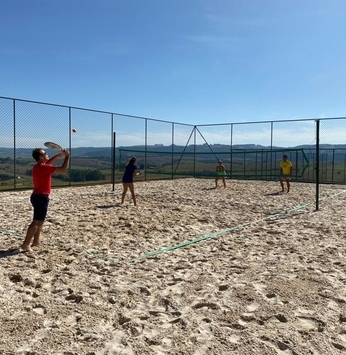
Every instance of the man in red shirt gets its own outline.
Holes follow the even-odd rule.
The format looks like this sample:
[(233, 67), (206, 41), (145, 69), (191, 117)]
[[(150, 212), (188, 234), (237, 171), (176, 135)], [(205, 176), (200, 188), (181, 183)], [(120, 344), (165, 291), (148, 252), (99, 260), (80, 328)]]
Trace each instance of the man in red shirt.
[[(56, 155), (49, 159), (48, 154), (43, 150), (39, 148), (33, 149), (32, 156), (37, 161), (32, 170), (32, 174), (34, 189), (30, 199), (34, 209), (33, 221), (32, 221), (27, 230), (26, 236), (21, 248), (25, 252), (32, 254), (33, 252), (30, 246), (30, 243), (33, 237), (32, 246), (37, 246), (40, 244), (39, 239), (43, 224), (47, 214), (49, 200), (49, 196), (51, 192), (51, 184), (52, 174), (66, 173), (69, 163), (70, 157), (70, 153), (66, 150)], [(51, 164), (61, 157), (65, 157), (64, 161), (61, 167), (56, 167)]]

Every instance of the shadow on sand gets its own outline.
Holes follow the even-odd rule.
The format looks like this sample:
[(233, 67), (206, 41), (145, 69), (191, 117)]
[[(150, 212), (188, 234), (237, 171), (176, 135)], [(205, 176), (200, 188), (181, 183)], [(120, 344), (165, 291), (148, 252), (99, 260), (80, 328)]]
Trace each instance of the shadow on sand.
[(265, 196), (278, 196), (284, 194), (280, 191), (276, 192), (270, 193), (265, 194)]
[(22, 253), (19, 248), (9, 248), (11, 249), (4, 250), (0, 250), (0, 258), (4, 258), (14, 256)]
[(97, 205), (96, 208), (103, 209), (107, 209), (116, 207), (120, 207), (123, 206), (119, 203), (114, 203), (116, 204), (104, 205)]
[(96, 206), (97, 208), (102, 209), (107, 209), (112, 208), (117, 206), (113, 204), (111, 205), (100, 205)]

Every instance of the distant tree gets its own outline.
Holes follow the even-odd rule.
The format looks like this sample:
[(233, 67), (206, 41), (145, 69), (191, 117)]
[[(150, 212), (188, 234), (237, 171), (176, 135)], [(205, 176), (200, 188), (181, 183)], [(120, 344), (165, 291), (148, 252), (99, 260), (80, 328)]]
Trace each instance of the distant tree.
[(82, 169), (71, 169), (69, 173), (69, 177), (71, 181), (75, 182), (90, 181), (104, 180), (105, 179), (105, 175), (100, 172), (99, 170), (95, 169), (90, 169), (86, 170)]
[(54, 179), (64, 180), (68, 180), (67, 176), (64, 174), (55, 174), (53, 175)]
[(81, 169), (72, 169), (69, 171), (69, 175), (70, 181), (77, 182), (81, 182), (85, 180), (85, 174), (83, 170)]
[(85, 180), (90, 181), (99, 180), (103, 180), (105, 179), (105, 175), (103, 174), (98, 170), (94, 169), (95, 170), (90, 169), (85, 172)]
[(12, 179), (13, 177), (12, 175), (4, 174), (0, 174), (0, 181), (4, 181)]

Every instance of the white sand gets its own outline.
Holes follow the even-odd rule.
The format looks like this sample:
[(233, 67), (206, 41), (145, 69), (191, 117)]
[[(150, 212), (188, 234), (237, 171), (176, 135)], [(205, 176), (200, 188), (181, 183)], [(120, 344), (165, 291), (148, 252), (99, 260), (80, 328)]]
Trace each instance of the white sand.
[[(9, 250), (20, 245), (32, 216), (29, 191), (0, 193), (1, 244), (0, 257), (0, 275), (1, 329), (0, 354), (62, 355), (87, 354), (107, 355), (112, 354), (232, 354), (329, 355), (346, 353), (346, 263), (345, 186), (320, 185), (319, 211), (315, 211), (315, 185), (292, 182), (291, 193), (277, 194), (280, 189), (279, 183), (269, 182), (228, 181), (228, 188), (213, 189), (213, 180), (184, 179), (171, 181), (136, 182), (138, 207), (133, 207), (129, 193), (125, 205), (120, 206), (121, 184), (112, 193), (110, 185), (53, 190), (47, 220), (41, 237), (45, 245), (36, 251), (36, 260)], [(151, 257), (147, 254), (164, 248), (169, 250)], [(168, 249), (187, 241), (195, 242), (173, 250)]]

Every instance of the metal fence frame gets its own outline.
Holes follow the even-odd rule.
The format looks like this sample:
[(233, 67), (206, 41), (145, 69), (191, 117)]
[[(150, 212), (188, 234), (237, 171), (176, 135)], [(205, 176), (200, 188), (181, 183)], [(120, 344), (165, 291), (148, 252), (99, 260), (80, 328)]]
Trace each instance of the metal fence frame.
[[(0, 129), (2, 118), (1, 103), (5, 101), (11, 103), (12, 109), (13, 140), (12, 144), (13, 152), (12, 157), (14, 162), (13, 167), (13, 187), (9, 188), (14, 190), (22, 188), (17, 185), (16, 174), (16, 162), (18, 157), (17, 138), (17, 132), (20, 126), (17, 120), (17, 109), (18, 103), (25, 103), (47, 107), (61, 108), (66, 114), (68, 132), (61, 130), (61, 136), (68, 134), (68, 148), (71, 149), (72, 135), (71, 131), (74, 118), (78, 113), (94, 113), (101, 114), (109, 119), (109, 150), (113, 172), (111, 181), (106, 182), (115, 182), (114, 172), (115, 166), (115, 159), (114, 159), (116, 140), (115, 132), (118, 124), (121, 120), (140, 120), (144, 125), (143, 138), (144, 136), (143, 148), (145, 159), (144, 163), (146, 166), (147, 160), (149, 143), (148, 138), (150, 132), (148, 126), (160, 123), (170, 126), (170, 135), (172, 170), (172, 178), (174, 177), (173, 162), (173, 156), (175, 152), (177, 129), (183, 127), (191, 131), (186, 147), (190, 144), (196, 152), (197, 136), (202, 137), (206, 145), (210, 146), (200, 130), (210, 127), (217, 127), (219, 128), (228, 127), (230, 131), (229, 138), (229, 143), (230, 149), (229, 154), (230, 164), (229, 169), (233, 172), (232, 158), (236, 148), (233, 141), (234, 137), (234, 129), (246, 125), (253, 125), (266, 124), (270, 125), (270, 143), (267, 149), (274, 150), (273, 141), (273, 135), (275, 131), (275, 126), (282, 123), (313, 122), (319, 127), (321, 121), (334, 120), (337, 122), (343, 120), (346, 122), (346, 117), (293, 119), (289, 120), (257, 121), (207, 124), (195, 125), (179, 123), (146, 117), (136, 116), (112, 112), (89, 109), (63, 105), (27, 100), (5, 97), (0, 97)], [(310, 147), (310, 156), (311, 161), (308, 173), (308, 177), (303, 181), (319, 183), (331, 183), (346, 184), (346, 148), (336, 148), (324, 149), (325, 153), (321, 154), (319, 151), (319, 131), (314, 134), (315, 140), (315, 144)], [(343, 164), (344, 178), (335, 180), (335, 158), (339, 151), (343, 151), (345, 149)], [(326, 170), (331, 172), (331, 178), (322, 176)], [(273, 162), (270, 162), (270, 169), (276, 168)], [(196, 159), (194, 159), (194, 172), (195, 170)], [(0, 137), (0, 148), (2, 146)], [(9, 112), (8, 114), (9, 119), (11, 119)]]

